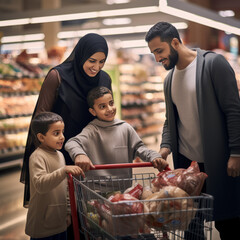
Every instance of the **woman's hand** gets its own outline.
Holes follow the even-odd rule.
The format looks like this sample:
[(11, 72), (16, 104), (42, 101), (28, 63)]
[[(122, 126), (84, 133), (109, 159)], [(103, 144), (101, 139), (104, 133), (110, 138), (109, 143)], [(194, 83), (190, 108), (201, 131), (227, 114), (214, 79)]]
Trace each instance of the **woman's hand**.
[(88, 157), (89, 156), (83, 155), (77, 155), (74, 161), (75, 161), (75, 165), (76, 165), (82, 168), (83, 171), (86, 172), (90, 170), (90, 168), (95, 168), (91, 161)]

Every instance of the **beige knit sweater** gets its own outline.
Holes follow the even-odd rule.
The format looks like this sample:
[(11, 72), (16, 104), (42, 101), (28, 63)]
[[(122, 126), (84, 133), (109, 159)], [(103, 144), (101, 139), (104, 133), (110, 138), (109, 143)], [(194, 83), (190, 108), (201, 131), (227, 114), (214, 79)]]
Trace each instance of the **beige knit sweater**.
[(57, 151), (46, 151), (41, 148), (37, 148), (32, 154), (29, 160), (30, 184), (30, 199), (25, 232), (28, 235), (34, 238), (41, 238), (61, 233), (67, 229), (66, 219), (67, 215), (67, 181), (66, 174), (64, 170), (65, 162), (64, 158), (61, 152)]

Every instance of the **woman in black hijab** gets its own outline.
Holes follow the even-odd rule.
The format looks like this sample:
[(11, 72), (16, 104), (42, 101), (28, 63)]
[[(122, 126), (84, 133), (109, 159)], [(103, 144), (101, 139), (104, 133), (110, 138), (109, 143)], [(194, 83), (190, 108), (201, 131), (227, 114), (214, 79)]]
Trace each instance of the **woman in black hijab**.
[[(90, 33), (81, 38), (68, 58), (61, 64), (51, 69), (47, 75), (43, 83), (35, 109), (33, 113), (33, 117), (40, 112), (49, 111), (55, 112), (63, 118), (65, 125), (65, 142), (70, 138), (78, 134), (89, 122), (93, 120), (93, 116), (89, 112), (86, 97), (89, 90), (97, 86), (104, 86), (111, 89), (111, 79), (107, 73), (101, 70), (105, 63), (108, 53), (108, 48), (106, 40), (101, 35)], [(32, 134), (30, 128), (25, 150), (21, 174), (20, 181), (25, 184), (24, 199), (24, 206), (27, 207), (30, 198), (29, 173), (29, 157), (37, 146), (34, 144)], [(66, 164), (73, 164), (73, 162), (63, 146), (62, 151), (65, 157)]]

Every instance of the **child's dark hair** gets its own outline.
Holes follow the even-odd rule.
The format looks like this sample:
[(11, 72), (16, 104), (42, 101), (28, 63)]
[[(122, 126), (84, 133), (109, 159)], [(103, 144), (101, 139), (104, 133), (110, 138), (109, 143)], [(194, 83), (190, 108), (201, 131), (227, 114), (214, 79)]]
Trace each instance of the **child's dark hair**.
[(93, 108), (94, 102), (97, 99), (105, 95), (106, 94), (111, 94), (113, 96), (112, 92), (108, 88), (101, 86), (97, 87), (96, 87), (89, 91), (87, 97), (87, 101), (89, 108)]
[(158, 36), (160, 37), (162, 42), (166, 42), (171, 43), (171, 42), (173, 38), (177, 38), (181, 44), (182, 42), (180, 38), (179, 34), (176, 28), (171, 24), (167, 22), (159, 22), (150, 28), (150, 29), (147, 33), (145, 37), (146, 42), (149, 42), (154, 38)]
[(31, 124), (31, 128), (35, 136), (36, 137), (38, 133), (40, 133), (44, 135), (46, 134), (50, 127), (50, 125), (59, 121), (63, 122), (63, 120), (61, 116), (55, 113), (51, 112), (44, 112), (37, 114), (33, 119)]

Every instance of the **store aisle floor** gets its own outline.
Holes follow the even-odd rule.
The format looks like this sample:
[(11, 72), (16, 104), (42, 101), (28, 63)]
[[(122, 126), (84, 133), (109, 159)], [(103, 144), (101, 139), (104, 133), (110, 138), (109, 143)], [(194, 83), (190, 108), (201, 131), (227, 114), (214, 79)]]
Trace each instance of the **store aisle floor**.
[(0, 170), (0, 190), (1, 188), (0, 195), (0, 240), (26, 240), (30, 238), (25, 235), (24, 231), (26, 218), (27, 209), (23, 208), (23, 199), (24, 185), (19, 182), (20, 174), (20, 168), (18, 167), (11, 168), (4, 170)]
[[(0, 240), (29, 240), (29, 237), (25, 235), (24, 231), (27, 211), (22, 205), (24, 186), (19, 181), (20, 171), (20, 167), (16, 168), (13, 168), (2, 171), (0, 171), (0, 190), (1, 188), (0, 195)], [(137, 173), (149, 172), (153, 172), (158, 173), (154, 168), (137, 168), (133, 170)], [(212, 240), (220, 240), (219, 236), (215, 229), (213, 229), (213, 236)]]

